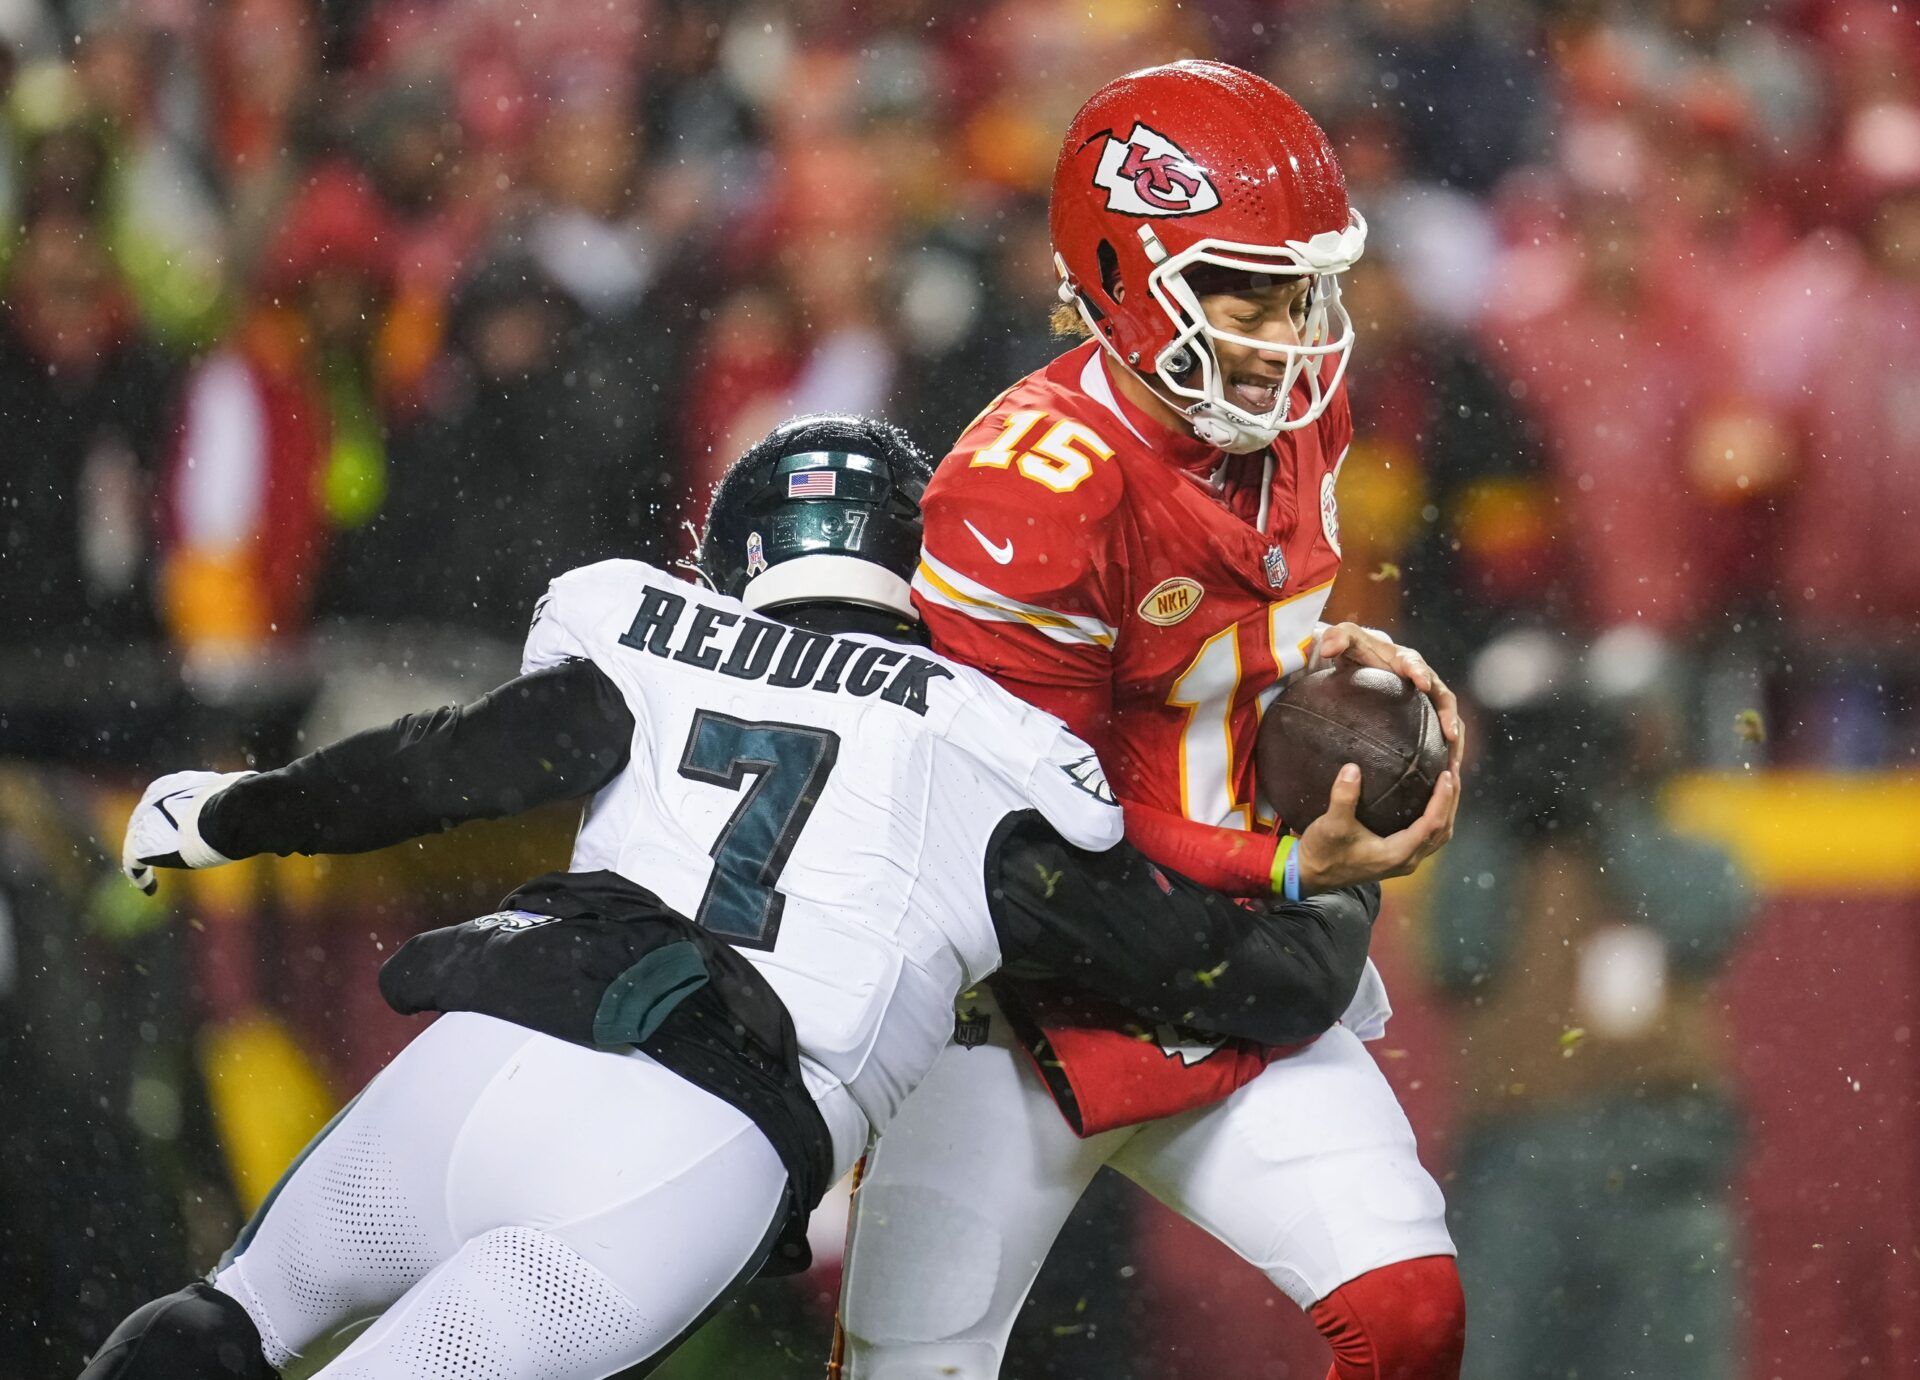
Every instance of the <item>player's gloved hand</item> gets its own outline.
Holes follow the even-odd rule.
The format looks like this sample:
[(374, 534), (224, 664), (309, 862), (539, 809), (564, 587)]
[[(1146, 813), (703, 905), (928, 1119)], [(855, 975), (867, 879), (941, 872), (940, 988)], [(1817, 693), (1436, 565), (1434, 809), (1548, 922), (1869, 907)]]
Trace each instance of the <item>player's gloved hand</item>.
[(1466, 739), (1456, 696), (1417, 651), (1397, 644), (1384, 632), (1349, 622), (1330, 625), (1321, 632), (1307, 668), (1315, 669), (1336, 657), (1344, 657), (1360, 665), (1389, 670), (1409, 681), (1433, 702), (1444, 738), (1449, 745), (1449, 768), (1456, 782), (1452, 810), (1447, 817), (1444, 834), (1435, 848), (1450, 838), (1459, 801), (1458, 789)]
[(147, 787), (129, 820), (122, 850), (122, 870), (132, 883), (151, 896), (156, 888), (155, 867), (204, 868), (232, 861), (204, 842), (197, 822), (207, 800), (224, 788), (254, 772), (181, 771), (162, 776)]
[(1356, 819), (1362, 774), (1355, 764), (1347, 764), (1336, 777), (1328, 809), (1301, 834), (1297, 847), (1300, 883), (1303, 892), (1348, 886), (1411, 873), (1450, 837), (1459, 777), (1451, 770), (1442, 772), (1423, 815), (1406, 829), (1384, 837), (1374, 833)]

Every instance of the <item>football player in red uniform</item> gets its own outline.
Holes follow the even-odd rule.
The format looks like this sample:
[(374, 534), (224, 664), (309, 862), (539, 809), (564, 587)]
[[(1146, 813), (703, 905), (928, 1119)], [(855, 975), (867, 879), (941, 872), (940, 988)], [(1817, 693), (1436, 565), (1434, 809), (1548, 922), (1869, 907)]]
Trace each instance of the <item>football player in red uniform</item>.
[[(1054, 177), (1051, 222), (1063, 302), (1091, 338), (999, 396), (963, 434), (926, 493), (923, 556), (913, 591), (938, 648), (1056, 714), (1096, 748), (1127, 810), (1128, 836), (1161, 864), (1250, 897), (1409, 872), (1448, 837), (1456, 804), (1461, 730), (1453, 697), (1417, 656), (1377, 633), (1318, 621), (1341, 559), (1335, 484), (1353, 429), (1343, 381), (1353, 334), (1337, 285), (1366, 237), (1326, 137), (1301, 108), (1269, 83), (1223, 63), (1183, 62), (1122, 76), (1092, 97), (1070, 127)], [(1233, 1247), (1310, 1314), (1334, 1347), (1336, 1380), (1455, 1380), (1465, 1318), (1440, 1191), (1420, 1164), (1406, 1117), (1361, 1041), (1379, 1036), (1390, 1009), (1372, 966), (1339, 1027), (1307, 1048), (1285, 1051), (1127, 1027), (1122, 1016), (1009, 981), (982, 995), (966, 1048), (952, 1046), (871, 1155), (857, 1197), (842, 1305), (845, 1371), (857, 1380), (995, 1375), (1015, 1315), (1065, 1217), (1099, 1165), (1108, 1163)], [(1297, 839), (1279, 834), (1256, 794), (1251, 757), (1259, 715), (1285, 677), (1335, 654), (1397, 669), (1434, 697), (1455, 756), (1420, 821), (1385, 839), (1353, 820), (1358, 774), (1337, 784), (1329, 811)]]

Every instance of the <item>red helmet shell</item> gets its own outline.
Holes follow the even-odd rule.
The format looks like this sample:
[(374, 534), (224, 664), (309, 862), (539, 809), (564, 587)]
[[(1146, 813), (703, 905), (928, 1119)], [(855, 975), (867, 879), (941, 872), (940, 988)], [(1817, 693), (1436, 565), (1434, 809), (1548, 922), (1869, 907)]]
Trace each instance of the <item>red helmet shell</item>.
[[(1274, 251), (1279, 272), (1302, 271), (1284, 246), (1346, 231), (1351, 219), (1344, 179), (1328, 137), (1301, 107), (1273, 84), (1227, 63), (1191, 60), (1139, 70), (1109, 82), (1080, 109), (1069, 129), (1053, 177), (1050, 234), (1071, 285), (1114, 349), (1131, 363), (1151, 362), (1177, 329), (1149, 292), (1150, 259), (1139, 232), (1149, 226), (1169, 256), (1204, 240), (1242, 246), (1241, 257), (1259, 257), (1261, 248)], [(1117, 302), (1107, 287), (1115, 279), (1124, 289)]]

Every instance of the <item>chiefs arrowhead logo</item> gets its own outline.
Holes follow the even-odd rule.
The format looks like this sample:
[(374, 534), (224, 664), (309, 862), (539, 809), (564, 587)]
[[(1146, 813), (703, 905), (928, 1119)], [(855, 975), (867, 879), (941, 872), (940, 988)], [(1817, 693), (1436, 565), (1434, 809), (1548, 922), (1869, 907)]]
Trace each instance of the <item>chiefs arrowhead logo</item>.
[(1136, 124), (1124, 142), (1109, 132), (1093, 181), (1107, 192), (1107, 209), (1125, 214), (1153, 216), (1183, 216), (1207, 211), (1221, 204), (1218, 194), (1202, 169), (1175, 144), (1143, 124)]

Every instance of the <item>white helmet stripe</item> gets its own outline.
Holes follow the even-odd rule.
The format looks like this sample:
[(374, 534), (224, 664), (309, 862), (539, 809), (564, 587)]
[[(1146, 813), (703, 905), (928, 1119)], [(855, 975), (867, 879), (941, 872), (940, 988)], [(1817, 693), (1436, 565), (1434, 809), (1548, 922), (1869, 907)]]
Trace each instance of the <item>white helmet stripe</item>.
[(769, 610), (783, 605), (804, 602), (846, 602), (881, 608), (918, 621), (907, 581), (878, 563), (843, 554), (822, 553), (801, 556), (781, 562), (748, 581), (739, 597), (750, 610)]

